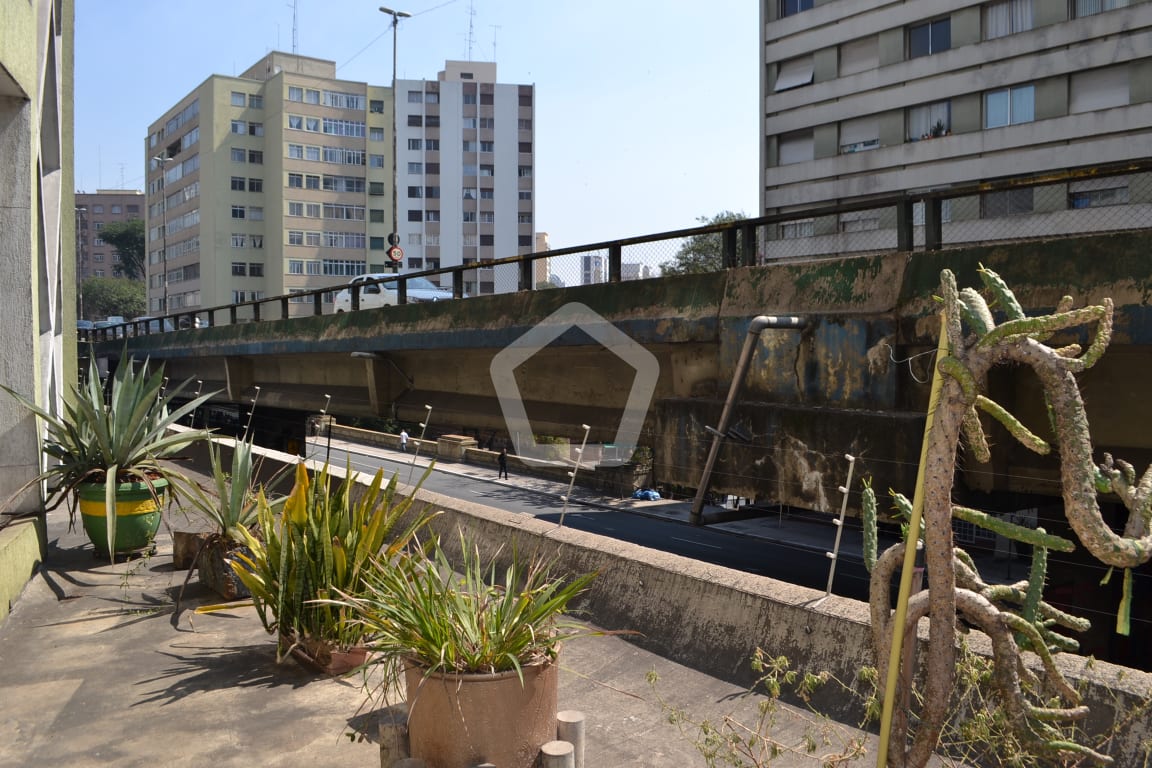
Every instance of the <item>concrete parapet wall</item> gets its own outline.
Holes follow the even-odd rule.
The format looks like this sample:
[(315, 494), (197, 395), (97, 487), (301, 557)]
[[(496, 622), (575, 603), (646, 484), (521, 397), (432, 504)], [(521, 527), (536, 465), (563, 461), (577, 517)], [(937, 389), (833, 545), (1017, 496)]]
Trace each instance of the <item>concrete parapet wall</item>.
[(0, 623), (7, 619), (12, 605), (18, 598), (27, 582), (34, 576), (43, 560), (46, 547), (44, 521), (42, 517), (38, 516), (13, 521), (0, 530)]

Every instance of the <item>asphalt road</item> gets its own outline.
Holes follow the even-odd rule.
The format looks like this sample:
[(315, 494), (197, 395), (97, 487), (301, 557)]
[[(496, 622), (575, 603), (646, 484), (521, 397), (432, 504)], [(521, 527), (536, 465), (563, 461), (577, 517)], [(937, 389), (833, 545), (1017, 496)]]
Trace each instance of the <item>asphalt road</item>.
[[(830, 562), (824, 553), (791, 543), (741, 535), (713, 527), (701, 527), (580, 502), (577, 488), (564, 516), (565, 526), (726, 567), (820, 590), (826, 589)], [(532, 515), (542, 520), (559, 521), (563, 503), (557, 496), (528, 488), (518, 488), (501, 483), (435, 469), (422, 486), (429, 491), (513, 512)], [(418, 481), (423, 469), (419, 466), (412, 468), (411, 459), (351, 452), (351, 468), (372, 474), (382, 466), (387, 473), (398, 472), (401, 482)], [(861, 564), (842, 557), (836, 573), (834, 593), (855, 599), (867, 600), (867, 575)], [(331, 446), (330, 464), (344, 467), (349, 457), (340, 447)], [(312, 458), (324, 458), (313, 443), (310, 454)]]

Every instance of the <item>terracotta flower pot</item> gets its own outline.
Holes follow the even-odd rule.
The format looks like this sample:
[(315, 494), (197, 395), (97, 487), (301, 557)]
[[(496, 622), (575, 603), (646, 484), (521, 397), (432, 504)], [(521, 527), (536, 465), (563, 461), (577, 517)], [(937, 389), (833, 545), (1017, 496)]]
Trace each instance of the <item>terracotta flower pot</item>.
[(229, 563), (236, 553), (242, 553), (251, 557), (251, 551), (246, 547), (216, 536), (203, 550), (197, 564), (200, 582), (204, 584), (229, 601), (251, 596), (250, 592), (237, 575)]
[(551, 663), (523, 667), (523, 686), (515, 671), (492, 674), (461, 675), (427, 674), (424, 668), (412, 665), (405, 669), (409, 715), (408, 719), (410, 755), (424, 760), (429, 768), (466, 768), (482, 763), (491, 763), (502, 768), (533, 768), (542, 745), (556, 738), (558, 665)]

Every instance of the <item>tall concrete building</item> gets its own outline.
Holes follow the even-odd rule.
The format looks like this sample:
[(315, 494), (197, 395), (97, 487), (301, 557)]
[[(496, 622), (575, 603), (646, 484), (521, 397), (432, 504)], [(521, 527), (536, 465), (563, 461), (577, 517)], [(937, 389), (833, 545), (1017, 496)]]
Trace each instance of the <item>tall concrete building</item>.
[(78, 282), (91, 277), (121, 277), (120, 260), (114, 248), (104, 242), (100, 234), (107, 224), (124, 222), (135, 219), (143, 220), (145, 213), (144, 194), (138, 190), (120, 190), (108, 189), (90, 193), (76, 192), (75, 198), (76, 224), (77, 228), (76, 273)]
[[(385, 269), (389, 211), (392, 203), (391, 88), (336, 79), (334, 62), (273, 51), (237, 77), (212, 75), (150, 126), (144, 152), (147, 164), (148, 294), (150, 314), (193, 310), (348, 283), (351, 276)], [(312, 313), (310, 300), (290, 304), (293, 315)]]
[[(497, 83), (496, 63), (448, 61), (436, 81), (406, 80), (397, 81), (398, 230), (409, 271), (482, 263), (533, 251), (534, 240), (534, 86)], [(514, 264), (497, 268), (481, 267), (465, 272), (465, 292), (472, 295), (516, 290), (519, 276)]]
[[(925, 0), (915, 3), (880, 0), (761, 0), (762, 121), (761, 208), (767, 214), (918, 190), (943, 190), (1006, 177), (1037, 177), (1067, 169), (1101, 166), (1149, 158), (1152, 141), (1152, 3), (1135, 0)], [(942, 212), (944, 242), (965, 227), (984, 226), (983, 239), (1014, 236), (1028, 219), (1036, 233), (1116, 228), (1119, 217), (1088, 208), (1152, 205), (1152, 183), (1146, 173), (1074, 180), (1041, 188), (997, 191), (945, 201)], [(895, 207), (790, 222), (769, 233), (768, 256), (781, 240), (792, 240), (790, 253), (854, 250), (853, 239), (879, 244), (873, 231), (895, 227)]]

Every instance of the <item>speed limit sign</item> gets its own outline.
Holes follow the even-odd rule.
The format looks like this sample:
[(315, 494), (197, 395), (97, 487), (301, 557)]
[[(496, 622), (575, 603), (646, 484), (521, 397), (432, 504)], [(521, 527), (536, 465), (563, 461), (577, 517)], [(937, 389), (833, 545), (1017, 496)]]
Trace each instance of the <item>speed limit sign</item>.
[(392, 261), (397, 262), (402, 261), (404, 254), (402, 249), (398, 246), (392, 246), (387, 250), (387, 254)]

